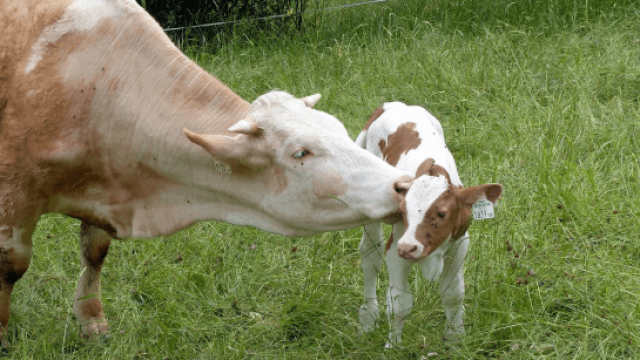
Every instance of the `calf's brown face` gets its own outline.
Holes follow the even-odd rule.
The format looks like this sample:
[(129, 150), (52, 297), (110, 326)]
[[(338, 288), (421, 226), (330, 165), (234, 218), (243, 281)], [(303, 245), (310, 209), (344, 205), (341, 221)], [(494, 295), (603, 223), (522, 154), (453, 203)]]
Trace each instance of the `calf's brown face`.
[(488, 184), (465, 188), (453, 186), (446, 171), (441, 167), (432, 163), (430, 167), (423, 172), (419, 168), (417, 176), (400, 207), (405, 223), (405, 231), (402, 237), (398, 242), (398, 250), (399, 256), (409, 259), (418, 259), (426, 257), (435, 251), (447, 240), (454, 241), (460, 238), (466, 233), (471, 221), (471, 206), (483, 198), (495, 203), (502, 192), (503, 187), (499, 184)]

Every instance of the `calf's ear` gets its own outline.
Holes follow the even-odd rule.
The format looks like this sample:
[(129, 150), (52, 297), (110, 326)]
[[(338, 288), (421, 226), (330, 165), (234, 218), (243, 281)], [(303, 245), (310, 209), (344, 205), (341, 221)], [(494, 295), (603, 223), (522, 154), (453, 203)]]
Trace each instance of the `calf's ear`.
[(417, 178), (421, 176), (426, 174), (429, 175), (435, 162), (436, 161), (432, 158), (428, 158), (422, 162), (419, 166), (416, 172), (415, 178)]
[(486, 184), (482, 185), (459, 189), (458, 192), (464, 204), (471, 206), (472, 205), (482, 198), (486, 198), (489, 202), (495, 203), (500, 196), (503, 190), (503, 186), (500, 184)]
[(183, 132), (191, 142), (200, 146), (208, 152), (213, 158), (232, 165), (242, 165), (254, 169), (259, 169), (268, 166), (272, 161), (272, 157), (270, 152), (263, 137), (258, 136), (246, 135), (243, 128), (236, 132), (242, 134), (234, 137), (219, 135), (200, 134), (185, 128)]
[(481, 199), (485, 198), (492, 203), (496, 202), (503, 190), (503, 186), (500, 184), (487, 184), (466, 188), (455, 189), (461, 200), (463, 205), (460, 211), (458, 221), (452, 232), (452, 239), (456, 240), (462, 237), (466, 232), (472, 220), (472, 205)]

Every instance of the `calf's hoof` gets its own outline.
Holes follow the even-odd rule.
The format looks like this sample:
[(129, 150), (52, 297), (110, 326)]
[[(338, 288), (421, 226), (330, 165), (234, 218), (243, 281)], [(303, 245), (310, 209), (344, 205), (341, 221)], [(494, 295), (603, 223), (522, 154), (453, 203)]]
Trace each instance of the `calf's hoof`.
[(359, 315), (360, 333), (368, 333), (372, 331), (376, 328), (376, 324), (379, 317), (379, 311), (377, 305), (363, 304), (359, 309)]
[(446, 344), (451, 345), (455, 345), (459, 343), (463, 337), (464, 336), (464, 332), (452, 332), (454, 331), (446, 333), (443, 339)]

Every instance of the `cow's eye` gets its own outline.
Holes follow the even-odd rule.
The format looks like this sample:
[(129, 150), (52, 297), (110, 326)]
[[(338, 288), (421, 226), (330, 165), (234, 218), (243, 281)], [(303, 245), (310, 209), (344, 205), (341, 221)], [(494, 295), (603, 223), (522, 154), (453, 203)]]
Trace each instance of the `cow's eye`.
[(303, 158), (311, 153), (307, 150), (303, 149), (298, 151), (292, 156), (296, 159), (300, 159)]
[(437, 214), (438, 217), (443, 218), (446, 216), (446, 212), (442, 211), (439, 211)]

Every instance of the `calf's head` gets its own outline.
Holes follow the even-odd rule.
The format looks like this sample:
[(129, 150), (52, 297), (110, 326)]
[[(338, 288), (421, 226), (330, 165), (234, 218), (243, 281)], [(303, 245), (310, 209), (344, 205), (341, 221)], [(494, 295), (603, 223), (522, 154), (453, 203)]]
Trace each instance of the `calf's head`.
[[(280, 229), (268, 229), (266, 225), (259, 227), (286, 235), (297, 236), (352, 227), (374, 220), (380, 220), (397, 215), (402, 192), (406, 191), (411, 177), (357, 146), (350, 138), (343, 124), (331, 115), (311, 108), (321, 98), (318, 94), (299, 99), (281, 91), (273, 91), (261, 96), (252, 103), (248, 115), (228, 129), (234, 136), (198, 134), (185, 129), (188, 138), (208, 151), (212, 157), (231, 166), (232, 174), (254, 181), (253, 186), (244, 190), (244, 196), (241, 200), (249, 207), (261, 211), (279, 224)], [(242, 219), (235, 219), (233, 223), (243, 223)], [(246, 221), (246, 225), (256, 225)]]
[(433, 162), (433, 159), (428, 159), (419, 167), (416, 177), (400, 206), (401, 211), (404, 217), (405, 231), (397, 246), (399, 256), (409, 259), (420, 259), (437, 252), (440, 246), (446, 241), (454, 241), (462, 237), (466, 232), (472, 218), (471, 206), (483, 198), (495, 203), (502, 192), (503, 188), (501, 184), (487, 184), (465, 188), (453, 186), (446, 170)]

